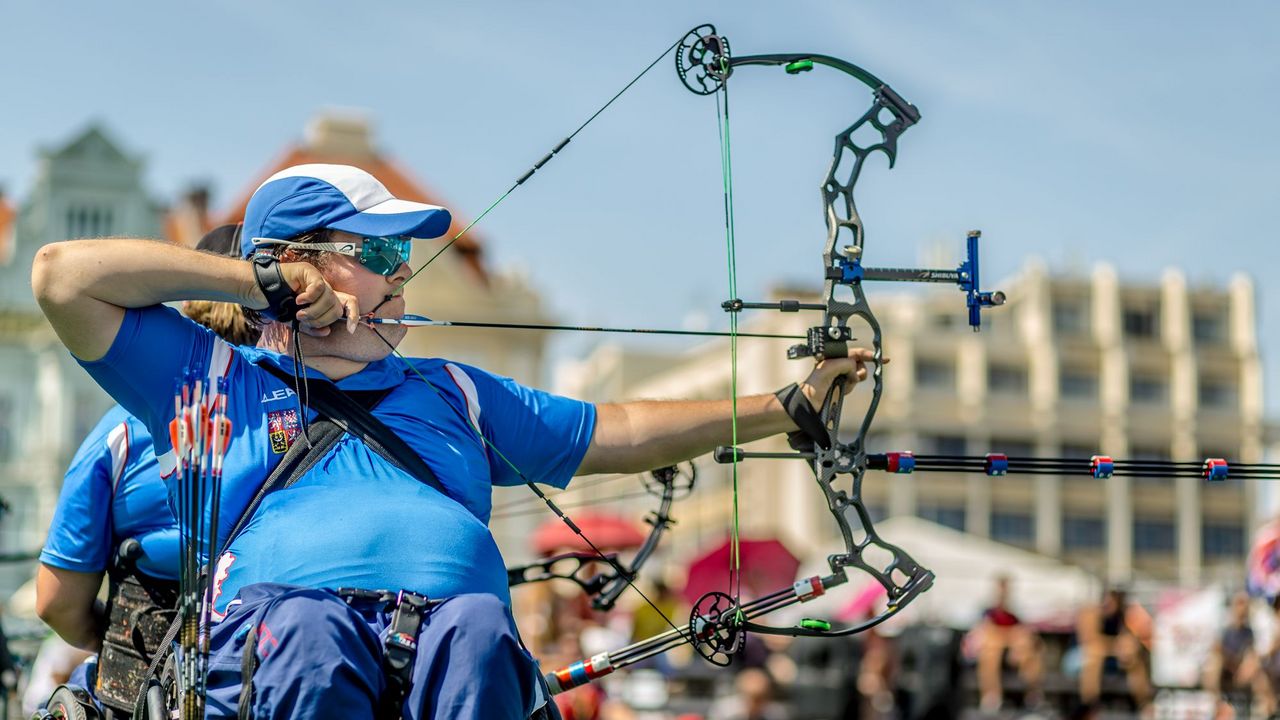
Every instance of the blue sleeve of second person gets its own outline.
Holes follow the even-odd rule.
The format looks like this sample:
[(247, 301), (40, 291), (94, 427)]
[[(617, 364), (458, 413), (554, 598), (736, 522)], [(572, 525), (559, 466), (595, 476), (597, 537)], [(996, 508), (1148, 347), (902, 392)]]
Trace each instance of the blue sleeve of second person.
[(128, 416), (119, 406), (109, 411), (88, 435), (76, 453), (65, 475), (56, 510), (40, 560), (45, 565), (71, 571), (89, 573), (100, 572), (106, 569), (112, 545), (112, 502), (113, 460), (107, 437), (112, 430), (126, 423)]
[(142, 421), (151, 432), (157, 456), (170, 450), (168, 424), (173, 415), (174, 386), (186, 370), (201, 367), (209, 361), (215, 335), (167, 306), (157, 306), (127, 310), (120, 329), (106, 355), (95, 362), (78, 361), (100, 386), (129, 412)]
[(499, 376), (465, 365), (465, 371), (475, 384), (479, 398), (482, 431), (493, 443), (488, 449), (493, 484), (506, 486), (521, 485), (525, 482), (511, 465), (531, 481), (564, 489), (580, 465), (593, 437), (596, 415), (595, 406), (590, 403), (549, 393), (522, 385), (509, 378)]

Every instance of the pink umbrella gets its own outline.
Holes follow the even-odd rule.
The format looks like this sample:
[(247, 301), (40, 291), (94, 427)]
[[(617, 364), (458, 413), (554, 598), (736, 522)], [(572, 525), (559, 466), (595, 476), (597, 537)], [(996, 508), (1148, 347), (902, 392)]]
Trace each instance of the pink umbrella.
[[(777, 539), (748, 540), (743, 538), (739, 543), (742, 595), (746, 598), (753, 598), (789, 587), (795, 580), (800, 563), (798, 559)], [(691, 605), (707, 592), (718, 591), (734, 595), (735, 589), (731, 583), (729, 574), (731, 551), (730, 541), (725, 542), (691, 561), (688, 570), (688, 577), (682, 593), (683, 598)]]
[(887, 595), (885, 588), (879, 582), (873, 581), (863, 586), (850, 601), (840, 608), (834, 616), (835, 620), (848, 623), (854, 623), (871, 617), (876, 604)]

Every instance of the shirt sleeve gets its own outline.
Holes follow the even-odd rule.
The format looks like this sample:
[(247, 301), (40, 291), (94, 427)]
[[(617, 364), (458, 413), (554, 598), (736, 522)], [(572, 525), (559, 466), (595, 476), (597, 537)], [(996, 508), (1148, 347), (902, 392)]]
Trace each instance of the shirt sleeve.
[(124, 413), (117, 408), (106, 415), (84, 441), (76, 453), (65, 475), (58, 503), (40, 559), (45, 565), (66, 570), (89, 573), (100, 572), (106, 570), (112, 543), (112, 521), (111, 514), (113, 485), (126, 466), (131, 449), (129, 423)]
[(78, 361), (96, 382), (131, 414), (140, 419), (150, 431), (157, 456), (164, 455), (170, 448), (168, 425), (173, 416), (175, 385), (189, 369), (205, 375), (211, 366), (220, 363), (228, 364), (233, 356), (228, 345), (210, 331), (182, 316), (174, 308), (158, 305), (145, 308), (127, 310), (120, 329), (108, 352), (96, 362)]
[[(502, 486), (523, 485), (526, 479), (564, 489), (580, 465), (593, 437), (596, 414), (595, 406), (590, 403), (549, 393), (522, 385), (509, 378), (498, 376), (473, 367), (450, 363), (446, 368), (458, 383), (468, 403), (468, 413), (491, 444), (487, 444), (493, 484)], [(464, 387), (469, 381), (475, 389)]]

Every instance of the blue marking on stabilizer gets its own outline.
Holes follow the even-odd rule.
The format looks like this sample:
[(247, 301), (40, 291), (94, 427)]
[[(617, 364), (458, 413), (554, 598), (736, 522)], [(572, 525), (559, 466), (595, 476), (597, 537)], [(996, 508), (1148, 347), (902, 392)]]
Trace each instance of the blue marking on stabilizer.
[(1007, 474), (1009, 463), (1007, 456), (1000, 454), (990, 454), (986, 456), (985, 470), (987, 475), (1003, 475)]
[(896, 471), (897, 473), (906, 474), (914, 472), (916, 460), (913, 455), (909, 453), (903, 453), (898, 456), (897, 461), (898, 466)]
[(576, 685), (580, 685), (589, 682), (590, 678), (583, 662), (578, 662), (571, 666), (568, 670), (570, 676)]

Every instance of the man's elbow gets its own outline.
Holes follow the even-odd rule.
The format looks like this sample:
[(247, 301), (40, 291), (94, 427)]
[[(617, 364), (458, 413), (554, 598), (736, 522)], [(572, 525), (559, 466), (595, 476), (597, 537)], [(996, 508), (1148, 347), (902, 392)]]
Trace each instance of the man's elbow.
[(66, 268), (69, 242), (58, 242), (44, 245), (37, 253), (34, 259), (31, 278), (33, 293), (38, 303), (45, 308), (57, 306), (68, 301), (70, 297)]
[(67, 618), (71, 615), (69, 605), (54, 593), (43, 593), (38, 591), (36, 595), (35, 609), (37, 617), (48, 626), (55, 629), (65, 626)]

